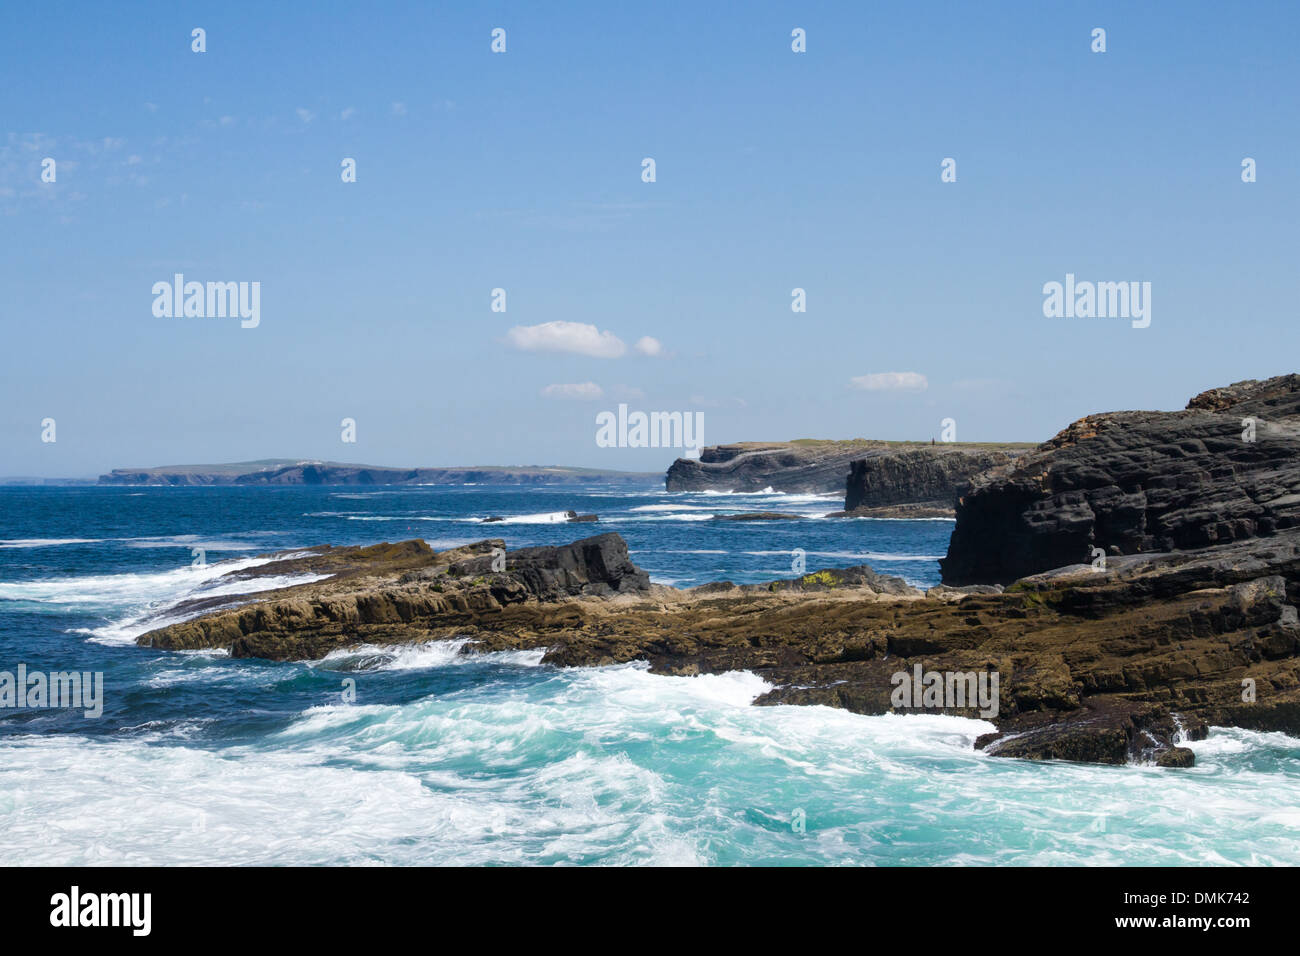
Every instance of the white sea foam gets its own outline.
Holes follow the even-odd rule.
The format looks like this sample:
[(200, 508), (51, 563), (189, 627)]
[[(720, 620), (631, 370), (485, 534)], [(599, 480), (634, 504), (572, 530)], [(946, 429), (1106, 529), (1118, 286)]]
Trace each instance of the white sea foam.
[[(323, 580), (331, 575), (309, 573), (309, 574), (275, 575), (206, 584), (181, 593), (163, 601), (154, 600), (143, 610), (134, 609), (127, 614), (99, 627), (74, 629), (75, 633), (87, 634), (94, 642), (111, 644), (132, 643), (143, 634), (162, 627), (177, 624), (220, 608), (238, 606), (244, 596)], [(195, 609), (180, 610), (176, 606), (188, 600), (230, 597), (230, 601)]]
[(27, 601), (56, 605), (85, 605), (122, 606), (168, 600), (189, 592), (228, 573), (254, 567), (268, 562), (268, 558), (252, 558), (210, 563), (196, 569), (188, 564), (165, 571), (98, 575), (81, 575), (51, 578), (32, 581), (0, 582), (0, 600)]
[(261, 549), (263, 545), (226, 538), (207, 538), (194, 534), (153, 537), (141, 537), (122, 539), (125, 546), (129, 548), (144, 549), (174, 547), (190, 549), (199, 548), (214, 551), (244, 551)]
[[(255, 745), (193, 747), (177, 729), (136, 728), (129, 738), (0, 737), (0, 863), (87, 864), (501, 864), (540, 863), (667, 864), (754, 863), (1297, 864), (1300, 860), (1296, 807), (1300, 806), (1300, 775), (1252, 770), (1236, 752), (1214, 751), (1220, 732), (1197, 744), (1200, 766), (1185, 772), (1010, 760), (977, 752), (972, 744), (988, 723), (941, 715), (867, 717), (824, 707), (750, 706), (770, 686), (751, 673), (661, 678), (641, 665), (567, 670), (522, 686), (437, 694), (405, 704), (366, 704), (366, 677), (358, 677), (359, 704), (316, 706)], [(1286, 746), (1259, 735), (1233, 731), (1250, 746)], [(141, 794), (166, 794), (141, 814)], [(790, 826), (796, 810), (806, 819), (806, 833)]]
[[(74, 629), (74, 633), (84, 634), (101, 643), (129, 643), (148, 630), (185, 620), (202, 612), (168, 613), (169, 609), (187, 600), (227, 597), (234, 597), (320, 580), (328, 575), (314, 574), (280, 575), (228, 580), (229, 574), (269, 563), (273, 558), (259, 557), (209, 563), (200, 567), (185, 566), (167, 571), (49, 578), (35, 581), (0, 582), (0, 600), (26, 603), (58, 613), (70, 607), (101, 611), (113, 619), (100, 627)], [(274, 560), (281, 560), (294, 555), (281, 555)]]
[[(570, 516), (564, 511), (557, 511), (522, 515), (504, 516), (502, 521), (485, 523), (489, 526), (499, 524), (513, 525), (524, 524), (559, 524), (568, 522)], [(461, 518), (436, 520), (450, 520), (480, 524), (485, 524), (482, 518)]]
[(354, 671), (389, 670), (393, 671), (414, 670), (489, 662), (513, 664), (519, 666), (540, 666), (545, 649), (466, 654), (463, 649), (471, 643), (470, 639), (463, 638), (390, 646), (362, 645), (334, 651), (311, 666), (327, 670)]

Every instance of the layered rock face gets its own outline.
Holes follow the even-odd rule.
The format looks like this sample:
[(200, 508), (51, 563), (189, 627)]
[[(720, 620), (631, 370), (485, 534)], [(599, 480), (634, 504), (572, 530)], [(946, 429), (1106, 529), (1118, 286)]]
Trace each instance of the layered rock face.
[(631, 562), (623, 538), (609, 532), (559, 547), (545, 546), (506, 551), (503, 540), (493, 539), (438, 553), (420, 541), (347, 548), (321, 547), (232, 575), (232, 583), (242, 579), (308, 573), (331, 575), (327, 581), (267, 592), (258, 601), (231, 607), (229, 597), (176, 608), (170, 613), (183, 614), (206, 610), (205, 605), (224, 604), (199, 617), (153, 631), (137, 639), (140, 645), (175, 650), (224, 647), (235, 657), (258, 657), (281, 660), (319, 658), (338, 648), (367, 642), (388, 643), (427, 640), (430, 635), (516, 604), (644, 593), (650, 589), (649, 576)]
[(1092, 562), (1096, 547), (1109, 556), (1181, 551), (1269, 537), (1300, 525), (1300, 376), (1292, 374), (1263, 381), (1248, 381), (1196, 395), (1182, 412), (1113, 412), (1081, 418), (1033, 452), (975, 477), (956, 505), (957, 522), (942, 569), (945, 584), (1008, 583), (1024, 576), (1067, 565)]
[(870, 445), (883, 443), (855, 442), (783, 442), (771, 443), (745, 442), (703, 448), (699, 459), (678, 458), (669, 468), (665, 480), (666, 491), (673, 492), (714, 490), (719, 491), (755, 492), (770, 488), (780, 492), (810, 494), (831, 494), (841, 492), (851, 459), (862, 455)]
[(1018, 452), (987, 449), (976, 446), (955, 446), (942, 444), (901, 452), (881, 453), (852, 461), (846, 487), (845, 512), (851, 514), (858, 510), (905, 504), (926, 505), (936, 508), (951, 508), (958, 494), (972, 476), (987, 469), (1010, 462)]
[(845, 475), (849, 475), (846, 510), (911, 503), (935, 504), (950, 509), (958, 487), (974, 472), (1006, 461), (1032, 445), (947, 443), (936, 445), (862, 440), (842, 441), (805, 441), (778, 443), (743, 443), (706, 447), (698, 459), (678, 459), (668, 470), (665, 487), (669, 492), (708, 490), (750, 492), (768, 489), (790, 493), (835, 494), (845, 490)]

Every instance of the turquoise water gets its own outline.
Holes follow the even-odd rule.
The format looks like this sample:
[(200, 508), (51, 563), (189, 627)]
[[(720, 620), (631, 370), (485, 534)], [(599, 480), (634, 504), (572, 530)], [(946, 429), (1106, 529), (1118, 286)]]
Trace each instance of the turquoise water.
[[(618, 530), (656, 580), (687, 585), (723, 577), (746, 582), (788, 576), (792, 548), (808, 551), (808, 569), (866, 562), (919, 584), (934, 584), (951, 522), (824, 521), (837, 502), (805, 496), (674, 495), (595, 488), (559, 490), (470, 488), (372, 489), (0, 489), (0, 669), (93, 670), (104, 672), (105, 713), (93, 720), (76, 711), (0, 711), (0, 863), (98, 863), (1029, 864), (1294, 864), (1300, 861), (1300, 739), (1219, 728), (1195, 744), (1199, 765), (1189, 770), (1030, 763), (986, 757), (971, 746), (990, 724), (942, 716), (865, 717), (825, 708), (748, 706), (766, 685), (745, 672), (690, 678), (654, 676), (638, 665), (563, 670), (540, 665), (538, 652), (462, 657), (455, 642), (394, 650), (363, 648), (310, 664), (235, 660), (213, 653), (168, 654), (134, 646), (146, 619), (195, 594), (212, 594), (220, 574), (272, 549), (422, 537), (439, 547), (485, 537), (474, 519), (493, 513), (512, 519), (485, 528), (514, 546), (567, 540), (593, 530)], [(710, 514), (758, 509), (804, 512), (808, 520), (755, 525), (708, 521)], [(602, 514), (596, 529), (549, 523), (549, 514), (570, 508)], [(190, 568), (195, 547), (205, 548), (207, 568)], [(356, 681), (356, 703), (341, 699), (348, 680)]]

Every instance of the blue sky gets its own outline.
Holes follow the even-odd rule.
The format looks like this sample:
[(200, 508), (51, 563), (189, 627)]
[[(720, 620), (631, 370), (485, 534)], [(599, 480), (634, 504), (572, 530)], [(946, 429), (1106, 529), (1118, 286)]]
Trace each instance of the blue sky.
[[(1176, 408), (1205, 387), (1295, 370), (1300, 146), (1300, 14), (1294, 4), (1126, 3), (749, 3), (643, 4), (396, 4), (7, 4), (0, 8), (0, 325), (0, 475), (88, 476), (116, 467), (296, 456), (400, 465), (555, 463), (657, 471), (677, 452), (597, 447), (595, 414), (617, 408), (704, 412), (706, 442), (822, 437), (932, 438), (952, 416), (959, 440), (1043, 440), (1082, 414), (1119, 408)], [(1069, 273), (1096, 281), (1151, 281), (1152, 323), (1044, 317), (1042, 286)], [(151, 287), (179, 271), (189, 280), (261, 282), (261, 323), (253, 330), (227, 318), (155, 318)], [(558, 321), (625, 344), (619, 357), (531, 349), (538, 341), (582, 341)], [(855, 378), (907, 371), (911, 388), (862, 390)], [(357, 159), (357, 183), (340, 182), (342, 158)], [(342, 418), (357, 420), (357, 443), (340, 442)], [(41, 159), (57, 160), (57, 182), (41, 183)], [(957, 182), (939, 182), (944, 157), (957, 160)], [(191, 52), (192, 28), (207, 30), (207, 53)], [(806, 289), (807, 313), (790, 311), (792, 288)], [(507, 30), (507, 53), (490, 52), (494, 27)], [(1258, 182), (1241, 182), (1242, 158), (1256, 159)], [(793, 28), (807, 30), (807, 53), (790, 51)], [(1107, 52), (1090, 51), (1093, 28), (1107, 30)], [(490, 310), (492, 289), (506, 289), (507, 312)], [(57, 420), (57, 442), (40, 441), (45, 417)], [(642, 158), (655, 158), (657, 182), (642, 182)], [(662, 346), (654, 357), (633, 348), (646, 335)]]

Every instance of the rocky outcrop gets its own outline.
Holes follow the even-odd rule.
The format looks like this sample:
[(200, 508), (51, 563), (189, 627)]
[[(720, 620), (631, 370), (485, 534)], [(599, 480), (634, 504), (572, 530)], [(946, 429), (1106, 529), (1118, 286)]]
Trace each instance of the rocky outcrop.
[(874, 509), (904, 505), (925, 506), (932, 509), (951, 509), (956, 498), (972, 476), (987, 469), (1011, 462), (1021, 449), (1003, 450), (1001, 446), (959, 445), (945, 443), (903, 451), (883, 452), (852, 461), (846, 487), (845, 512), (849, 517), (858, 514), (866, 516)]
[(1004, 583), (1049, 569), (1121, 555), (1191, 550), (1270, 537), (1300, 525), (1300, 376), (1289, 375), (1262, 381), (1243, 382), (1197, 395), (1182, 412), (1109, 412), (1080, 419), (1034, 451), (975, 477), (957, 504), (955, 529), (942, 568), (945, 584)]
[[(687, 591), (651, 584), (614, 533), (563, 546), (506, 550), (498, 539), (436, 554), (421, 542), (300, 552), (237, 575), (330, 574), (326, 580), (248, 596), (240, 607), (188, 608), (201, 616), (144, 634), (139, 644), (169, 649), (224, 648), (237, 657), (314, 660), (340, 648), (469, 638), (463, 653), (540, 648), (546, 662), (561, 666), (590, 666), (642, 660), (656, 673), (687, 675), (749, 669), (773, 686), (756, 704), (824, 704), (866, 714), (937, 711), (987, 719), (996, 727), (977, 744), (997, 756), (1187, 766), (1193, 757), (1179, 742), (1202, 737), (1210, 723), (1300, 733), (1300, 530), (1287, 530), (1261, 548), (1258, 541), (1242, 541), (1189, 553), (1119, 557), (1099, 571), (1086, 564), (1027, 578), (1008, 588), (939, 586), (924, 595), (900, 580), (863, 567), (825, 570), (762, 585), (711, 584)], [(922, 673), (997, 678), (994, 707), (968, 700), (897, 701), (898, 676)]]
[(563, 485), (596, 482), (626, 482), (636, 484), (649, 484), (657, 478), (655, 474), (544, 466), (517, 467), (439, 468), (398, 468), (317, 461), (275, 459), (235, 464), (178, 466), (143, 469), (117, 469), (99, 477), (98, 484), (121, 485), (358, 485), (387, 484), (496, 484)]

